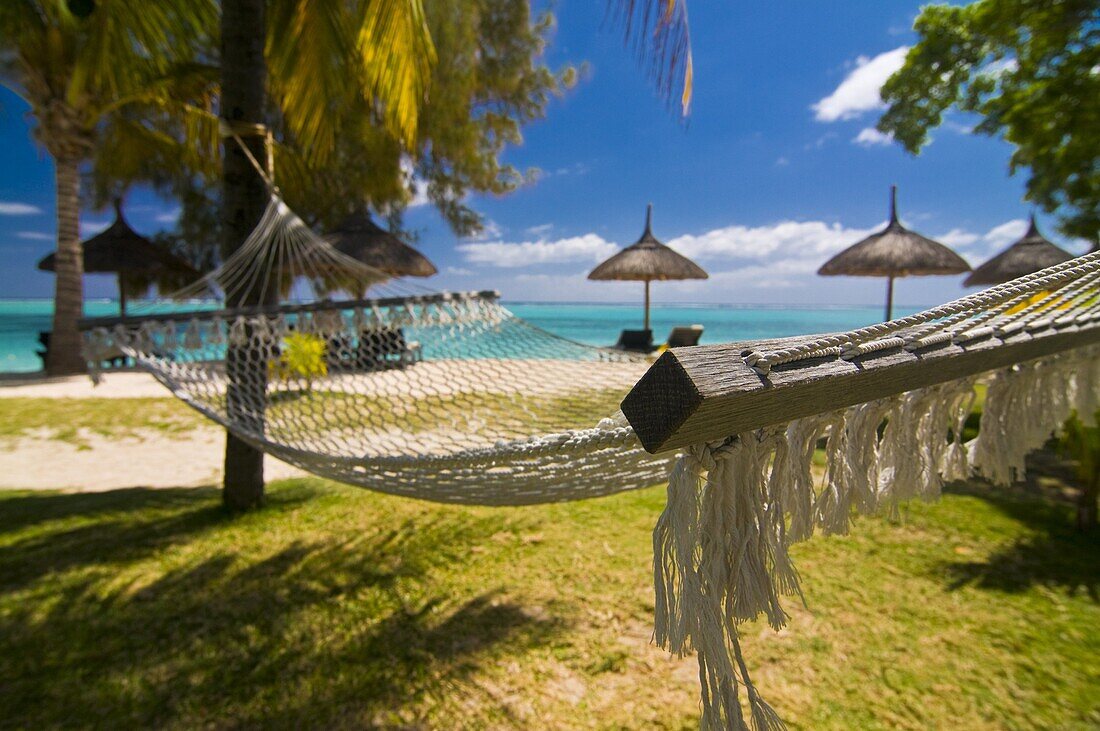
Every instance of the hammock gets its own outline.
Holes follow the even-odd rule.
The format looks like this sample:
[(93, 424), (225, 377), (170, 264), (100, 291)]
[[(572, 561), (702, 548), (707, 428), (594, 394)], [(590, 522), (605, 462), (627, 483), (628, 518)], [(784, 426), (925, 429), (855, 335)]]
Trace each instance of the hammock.
[[(226, 294), (246, 292), (263, 302), (272, 288), (291, 293), (304, 279), (323, 295), (345, 281), (383, 281), (385, 275), (337, 253), (274, 197), (255, 231), (235, 255), (184, 295), (222, 293), (222, 308), (84, 321), (86, 355), (92, 367), (120, 349), (182, 400), (261, 450), (316, 474), (386, 493), (450, 503), (516, 505), (580, 499), (645, 487), (669, 478), (668, 503), (654, 530), (657, 643), (677, 654), (697, 652), (706, 728), (783, 728), (782, 722), (754, 689), (737, 641), (737, 624), (764, 615), (775, 629), (787, 621), (780, 598), (801, 593), (786, 547), (817, 532), (846, 533), (852, 513), (892, 512), (904, 499), (937, 497), (944, 482), (977, 474), (1001, 484), (1023, 471), (1023, 455), (1044, 442), (1073, 411), (1089, 420), (1100, 406), (1100, 254), (1091, 254), (907, 318), (843, 334), (670, 351), (650, 369), (643, 358), (565, 340), (524, 322), (498, 303), (496, 293), (429, 294), (247, 307)], [(979, 379), (987, 386), (980, 435), (968, 444), (961, 437)], [(818, 441), (824, 440), (828, 464), (824, 484), (816, 487), (809, 468)], [(747, 715), (738, 695), (746, 691)]]
[[(388, 276), (334, 250), (274, 196), (250, 238), (220, 268), (173, 298), (217, 295), (227, 303), (219, 308), (83, 320), (85, 354), (92, 368), (120, 351), (153, 375), (177, 397), (260, 450), (310, 472), (377, 491), (449, 503), (508, 505), (573, 500), (653, 485), (667, 478), (670, 456), (655, 457), (645, 452), (618, 410), (618, 403), (648, 367), (644, 357), (569, 341), (528, 324), (500, 305), (496, 292), (442, 293), (400, 292), (400, 296), (353, 300), (317, 299), (346, 282), (354, 287), (385, 280)], [(270, 300), (275, 290), (290, 294), (303, 287), (312, 290), (313, 302), (245, 307), (240, 301)]]
[[(702, 348), (665, 355), (645, 376), (622, 405), (648, 448), (682, 450), (669, 482), (666, 507), (654, 530), (655, 640), (678, 656), (694, 649), (699, 659), (704, 729), (779, 729), (785, 726), (753, 686), (738, 640), (737, 625), (763, 616), (776, 631), (787, 623), (781, 597), (803, 595), (787, 547), (814, 534), (846, 534), (853, 514), (895, 513), (903, 500), (936, 500), (944, 483), (976, 475), (1005, 486), (1023, 474), (1025, 455), (1044, 444), (1074, 412), (1088, 424), (1100, 417), (1100, 253), (1093, 253), (913, 316), (843, 334)], [(964, 444), (962, 437), (980, 382), (986, 387), (978, 437)], [(823, 484), (816, 487), (810, 471), (815, 447), (823, 441), (827, 464)]]

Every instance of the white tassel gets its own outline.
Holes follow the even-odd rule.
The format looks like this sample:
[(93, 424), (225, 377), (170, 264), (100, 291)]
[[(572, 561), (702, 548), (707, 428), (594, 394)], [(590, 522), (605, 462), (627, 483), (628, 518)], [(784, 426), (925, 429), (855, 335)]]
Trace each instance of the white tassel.
[(677, 460), (670, 477), (665, 508), (655, 526), (653, 536), (655, 595), (655, 615), (654, 638), (659, 646), (678, 656), (682, 656), (691, 650), (692, 628), (687, 624), (695, 619), (694, 609), (685, 606), (686, 596), (696, 597), (700, 592), (695, 584), (698, 580), (695, 562), (699, 525), (699, 498), (703, 486), (704, 454), (708, 451), (705, 447), (692, 449)]
[(797, 592), (797, 577), (787, 555), (782, 529), (783, 511), (768, 500), (769, 457), (785, 439), (780, 432), (753, 432), (726, 442), (694, 449), (681, 456), (671, 478), (666, 508), (654, 530), (656, 615), (655, 638), (660, 645), (679, 655), (692, 648), (698, 653), (703, 708), (702, 727), (709, 729), (749, 729), (738, 699), (740, 685), (746, 687), (753, 729), (782, 729), (782, 723), (752, 685), (738, 645), (736, 624), (765, 614), (773, 628), (783, 627), (787, 619), (779, 600), (781, 593)]
[(1009, 485), (1023, 475), (1026, 455), (1041, 445), (1061, 428), (1072, 407), (1068, 385), (1072, 372), (1072, 360), (1063, 360), (1056, 357), (1046, 361), (1021, 364), (995, 373), (989, 381), (978, 437), (969, 444), (969, 461), (979, 473), (995, 484)]
[[(949, 398), (944, 400), (944, 415), (950, 427), (951, 439), (943, 448), (938, 460), (939, 472), (944, 482), (952, 482), (967, 479), (971, 471), (967, 456), (966, 446), (963, 441), (966, 422), (973, 410), (977, 395), (974, 385), (976, 379), (970, 378), (948, 385)], [(955, 387), (952, 394), (951, 386)]]
[(780, 510), (789, 516), (789, 524), (786, 528), (786, 540), (790, 543), (806, 540), (812, 536), (815, 524), (814, 506), (815, 496), (814, 483), (811, 471), (813, 455), (825, 425), (818, 417), (809, 417), (792, 422), (786, 427), (785, 438), (778, 441), (769, 482), (769, 495)]
[[(780, 602), (782, 596), (801, 595), (798, 574), (787, 552), (790, 544), (810, 537), (818, 524), (827, 533), (846, 533), (853, 507), (865, 513), (885, 507), (894, 511), (902, 500), (918, 497), (929, 500), (939, 497), (944, 481), (968, 477), (972, 465), (993, 480), (1004, 481), (1023, 469), (1023, 455), (1049, 437), (1074, 408), (1080, 410), (1097, 403), (1100, 372), (1094, 359), (1082, 356), (1054, 358), (1001, 371), (990, 378), (979, 438), (964, 445), (962, 432), (975, 400), (973, 377), (859, 405), (833, 414), (799, 420), (782, 429), (762, 430), (689, 449), (679, 458), (669, 483), (667, 503), (654, 531), (656, 617), (655, 642), (676, 654), (697, 651), (702, 692), (703, 729), (783, 729), (782, 721), (758, 694), (749, 677), (738, 640), (737, 624), (765, 615), (773, 628), (782, 628), (788, 619)], [(825, 485), (815, 498), (810, 469), (816, 444), (825, 433), (828, 464)], [(743, 684), (750, 711), (745, 715), (738, 699)]]
[(841, 411), (828, 418), (826, 424), (826, 470), (824, 486), (815, 501), (815, 520), (826, 535), (847, 533), (850, 508), (849, 481), (846, 442), (847, 435), (844, 426), (845, 412)]

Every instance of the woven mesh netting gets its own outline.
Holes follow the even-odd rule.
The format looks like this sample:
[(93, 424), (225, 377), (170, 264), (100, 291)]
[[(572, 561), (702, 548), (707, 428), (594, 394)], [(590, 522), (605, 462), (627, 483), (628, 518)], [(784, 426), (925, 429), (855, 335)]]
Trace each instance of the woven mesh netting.
[[(92, 366), (121, 353), (152, 374), (182, 400), (266, 452), (315, 473), (376, 490), (448, 502), (488, 504), (518, 504), (576, 499), (656, 484), (667, 476), (667, 459), (647, 455), (618, 411), (619, 401), (648, 367), (644, 357), (568, 341), (522, 321), (497, 302), (495, 293), (421, 295), (261, 307), (226, 307), (182, 313), (162, 312), (114, 322), (87, 322), (85, 352)], [(248, 243), (202, 285), (224, 293), (234, 281), (290, 290), (296, 281), (377, 280), (385, 278), (331, 249), (275, 199)]]

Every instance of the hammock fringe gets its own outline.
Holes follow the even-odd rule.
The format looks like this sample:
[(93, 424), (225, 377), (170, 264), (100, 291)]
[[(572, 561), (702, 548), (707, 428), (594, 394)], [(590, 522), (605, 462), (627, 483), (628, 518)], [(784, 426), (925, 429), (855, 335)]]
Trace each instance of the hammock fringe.
[[(677, 459), (668, 487), (668, 502), (654, 529), (655, 643), (676, 655), (697, 652), (702, 688), (702, 727), (708, 729), (785, 729), (777, 713), (760, 697), (749, 676), (739, 642), (737, 625), (764, 616), (776, 631), (789, 621), (780, 600), (784, 595), (802, 598), (798, 575), (787, 548), (820, 530), (825, 534), (846, 534), (853, 514), (897, 514), (902, 503), (911, 499), (936, 500), (944, 484), (976, 473), (996, 484), (1008, 484), (1022, 473), (1025, 454), (1042, 445), (1074, 411), (1090, 422), (1096, 420), (1100, 374), (1100, 348), (1087, 348), (1004, 369), (989, 375), (979, 435), (969, 443), (962, 442), (963, 430), (974, 403), (978, 378), (967, 378), (860, 405), (836, 413), (795, 421), (785, 427), (754, 431), (687, 449)], [(816, 492), (810, 475), (814, 446), (824, 434), (828, 464), (822, 489)], [(743, 685), (749, 712), (746, 717), (738, 690)]]

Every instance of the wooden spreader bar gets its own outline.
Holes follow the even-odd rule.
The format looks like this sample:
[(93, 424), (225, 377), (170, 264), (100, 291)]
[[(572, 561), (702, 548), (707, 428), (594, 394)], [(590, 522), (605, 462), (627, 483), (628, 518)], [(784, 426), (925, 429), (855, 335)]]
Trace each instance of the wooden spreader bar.
[(802, 338), (677, 348), (665, 352), (636, 384), (620, 405), (647, 452), (656, 453), (774, 425), (961, 378), (1083, 346), (1100, 343), (1100, 326), (1095, 321), (1085, 324), (1018, 332), (1002, 340), (991, 336), (961, 344), (946, 343), (911, 353), (899, 347), (867, 354), (848, 361), (835, 357), (809, 359), (774, 366), (768, 376), (760, 376), (741, 357), (751, 350), (766, 352), (806, 340)]

